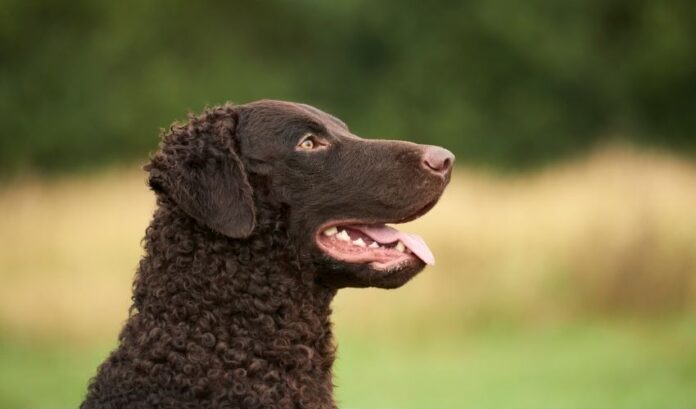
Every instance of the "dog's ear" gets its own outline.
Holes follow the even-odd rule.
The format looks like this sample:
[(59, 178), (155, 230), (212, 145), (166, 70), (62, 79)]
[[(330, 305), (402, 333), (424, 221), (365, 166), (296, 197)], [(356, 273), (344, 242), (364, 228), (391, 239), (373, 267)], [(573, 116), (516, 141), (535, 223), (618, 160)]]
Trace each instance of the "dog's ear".
[(253, 200), (253, 192), (242, 163), (235, 151), (235, 131), (238, 117), (234, 105), (210, 109), (198, 117), (190, 116), (188, 124), (174, 124), (167, 132), (163, 133), (159, 151), (152, 156), (151, 161), (144, 169), (149, 172), (148, 186), (159, 195), (172, 200), (185, 212), (199, 222), (220, 233), (233, 238), (245, 238), (252, 232), (255, 226), (255, 210)]

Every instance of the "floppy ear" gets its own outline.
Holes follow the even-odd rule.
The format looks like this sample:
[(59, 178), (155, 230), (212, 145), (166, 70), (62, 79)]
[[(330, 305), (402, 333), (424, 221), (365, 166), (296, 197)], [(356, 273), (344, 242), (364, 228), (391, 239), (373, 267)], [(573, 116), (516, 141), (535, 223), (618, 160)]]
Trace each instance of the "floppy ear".
[(233, 238), (245, 238), (252, 232), (255, 226), (255, 210), (253, 202), (253, 192), (242, 163), (236, 153), (234, 141), (237, 115), (233, 106), (228, 105), (208, 110), (198, 117), (190, 116), (188, 124), (179, 125), (175, 124), (163, 134), (159, 151), (152, 156), (151, 161), (144, 169), (150, 173), (148, 183), (153, 191), (172, 200), (186, 213), (199, 222), (220, 233)]

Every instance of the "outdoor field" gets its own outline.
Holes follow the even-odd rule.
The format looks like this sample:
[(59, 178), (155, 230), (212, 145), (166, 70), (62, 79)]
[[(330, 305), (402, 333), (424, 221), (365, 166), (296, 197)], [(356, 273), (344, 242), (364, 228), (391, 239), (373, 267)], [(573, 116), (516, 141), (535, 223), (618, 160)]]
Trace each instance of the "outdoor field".
[[(199, 358), (187, 356), (178, 373), (186, 394), (209, 393), (252, 405), (268, 400), (280, 407), (325, 404), (332, 379), (336, 404), (343, 409), (696, 409), (696, 9), (694, 0), (629, 1), (477, 0), (338, 0), (178, 1), (0, 0), (0, 409), (78, 409), (98, 366), (115, 347), (131, 305), (132, 282), (143, 253), (142, 241), (156, 206), (142, 167), (155, 155), (153, 176), (182, 186), (182, 195), (225, 212), (203, 212), (211, 225), (238, 211), (233, 197), (222, 193), (235, 185), (243, 203), (248, 197), (244, 177), (233, 182), (185, 184), (217, 162), (221, 179), (241, 162), (255, 192), (290, 197), (336, 184), (344, 173), (366, 190), (346, 199), (356, 187), (335, 188), (330, 199), (302, 194), (300, 205), (276, 202), (293, 216), (325, 211), (336, 216), (382, 214), (398, 217), (403, 196), (392, 176), (448, 172), (455, 154), (451, 182), (435, 209), (400, 229), (423, 236), (437, 262), (397, 290), (344, 289), (332, 303), (337, 359), (329, 375), (327, 365), (292, 365), (278, 353), (289, 351), (293, 362), (319, 363), (325, 355), (324, 331), (304, 331), (302, 337), (256, 335), (257, 313), (267, 292), (292, 308), (267, 307), (264, 324), (309, 315), (312, 305), (304, 295), (278, 297), (273, 288), (297, 289), (270, 278), (278, 266), (269, 262), (267, 254), (299, 245), (293, 240), (275, 240), (262, 251), (251, 241), (240, 244), (237, 260), (218, 258), (220, 247), (206, 240), (196, 243), (215, 251), (186, 255), (195, 274), (179, 261), (159, 263), (174, 253), (158, 250), (150, 263), (157, 281), (166, 268), (168, 296), (160, 298), (178, 322), (201, 297), (187, 283), (237, 271), (230, 284), (216, 284), (215, 308), (225, 309), (252, 334), (253, 352), (239, 328), (228, 345), (227, 330), (214, 335), (218, 352), (268, 358), (269, 368), (256, 376), (257, 361), (226, 363), (224, 376), (234, 376), (236, 389), (204, 378), (221, 379), (207, 364), (191, 376)], [(361, 159), (373, 144), (358, 144), (349, 134), (365, 139), (400, 140), (422, 145), (420, 158), (399, 149)], [(403, 176), (404, 189), (423, 200), (440, 182), (419, 183), (418, 176)], [(134, 385), (154, 385), (169, 381), (156, 367), (146, 376), (130, 378)], [(176, 193), (167, 192), (175, 210), (199, 218)], [(399, 235), (415, 256), (428, 258), (421, 244)], [(157, 231), (179, 241), (182, 237), (175, 221)], [(389, 229), (372, 226), (372, 233), (393, 244), (397, 238)], [(195, 263), (208, 259), (225, 273), (215, 276)], [(275, 226), (261, 205), (257, 226)], [(271, 382), (281, 364), (281, 381), (265, 389), (252, 382)], [(279, 105), (262, 99), (300, 103), (286, 113)], [(134, 367), (156, 363), (139, 355), (128, 362)], [(264, 268), (270, 275), (245, 277), (248, 268)], [(207, 322), (194, 324), (210, 344)], [(177, 296), (197, 298), (182, 308)], [(170, 363), (177, 345), (164, 347)], [(356, 278), (367, 284), (379, 281), (369, 275)], [(169, 290), (180, 280), (186, 293)], [(141, 293), (163, 294), (159, 285)], [(218, 112), (201, 120), (191, 119), (205, 112)], [(165, 400), (174, 392), (157, 389)]]
[[(696, 408), (696, 165), (673, 154), (615, 144), (532, 171), (497, 173), (459, 165), (439, 206), (404, 229), (421, 234), (432, 248), (438, 262), (400, 290), (341, 290), (333, 306), (338, 359), (334, 368), (337, 402), (346, 409), (433, 408)], [(141, 253), (140, 243), (155, 203), (136, 164), (62, 176), (17, 178), (0, 185), (0, 330), (0, 409), (65, 409), (78, 407), (90, 378), (114, 344), (128, 311), (131, 281)]]

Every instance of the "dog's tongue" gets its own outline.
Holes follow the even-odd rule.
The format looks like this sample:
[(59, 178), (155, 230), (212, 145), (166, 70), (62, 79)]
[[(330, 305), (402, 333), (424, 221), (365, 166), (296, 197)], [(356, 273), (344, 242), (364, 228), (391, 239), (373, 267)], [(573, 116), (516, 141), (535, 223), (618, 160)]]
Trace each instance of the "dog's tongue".
[(384, 225), (364, 225), (355, 227), (374, 240), (383, 244), (392, 243), (400, 240), (419, 258), (428, 265), (434, 265), (435, 261), (434, 256), (423, 239), (419, 235), (406, 233), (400, 231), (394, 228)]

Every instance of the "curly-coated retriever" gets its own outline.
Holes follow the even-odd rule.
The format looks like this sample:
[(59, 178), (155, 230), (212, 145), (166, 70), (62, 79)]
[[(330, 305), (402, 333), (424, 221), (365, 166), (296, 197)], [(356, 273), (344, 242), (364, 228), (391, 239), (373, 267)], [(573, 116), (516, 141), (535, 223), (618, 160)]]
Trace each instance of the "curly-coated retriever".
[(448, 183), (454, 156), (443, 148), (398, 141), (364, 140), (352, 134), (341, 120), (308, 105), (266, 100), (252, 103), (211, 108), (164, 133), (160, 147), (146, 167), (149, 185), (156, 194), (158, 204), (144, 241), (145, 252), (135, 278), (130, 315), (120, 335), (118, 347), (99, 368), (81, 408), (334, 408), (331, 369), (335, 354), (330, 318), (330, 304), (338, 289), (345, 287), (374, 287), (393, 288), (401, 286), (434, 260), (423, 239), (384, 225), (412, 220), (432, 209)]

